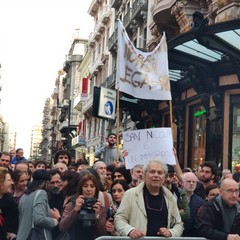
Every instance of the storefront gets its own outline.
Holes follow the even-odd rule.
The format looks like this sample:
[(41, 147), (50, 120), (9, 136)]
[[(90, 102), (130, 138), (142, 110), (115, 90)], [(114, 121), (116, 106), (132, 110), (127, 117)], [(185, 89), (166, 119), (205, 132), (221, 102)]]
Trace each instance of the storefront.
[(219, 167), (233, 169), (235, 165), (240, 163), (240, 56), (240, 19), (230, 21), (213, 25), (201, 25), (177, 37), (168, 42), (170, 75), (172, 91), (173, 114), (177, 127), (177, 143), (176, 145), (182, 167), (187, 167), (195, 168), (200, 164), (207, 160), (212, 160), (216, 162)]

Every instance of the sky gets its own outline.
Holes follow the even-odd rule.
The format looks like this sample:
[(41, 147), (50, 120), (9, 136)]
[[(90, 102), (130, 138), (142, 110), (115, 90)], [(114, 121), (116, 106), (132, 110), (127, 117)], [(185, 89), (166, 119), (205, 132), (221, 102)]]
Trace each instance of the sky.
[(80, 37), (88, 39), (89, 35), (93, 30), (93, 19), (87, 12), (92, 0), (0, 0), (0, 63), (2, 67), (1, 74), (2, 89), (1, 96), (0, 113), (3, 117), (4, 121), (14, 125), (17, 130), (17, 147), (23, 147), (26, 154), (29, 151), (31, 138), (31, 130), (33, 125), (41, 124), (43, 116), (43, 109), (46, 98), (51, 96), (57, 75), (58, 70), (62, 69), (66, 56), (70, 50), (72, 37), (76, 29), (80, 29)]

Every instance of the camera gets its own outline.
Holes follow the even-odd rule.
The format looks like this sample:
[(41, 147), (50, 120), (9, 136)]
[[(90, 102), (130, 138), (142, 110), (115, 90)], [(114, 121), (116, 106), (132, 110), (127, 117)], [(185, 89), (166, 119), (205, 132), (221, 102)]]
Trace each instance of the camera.
[(82, 226), (87, 228), (95, 225), (96, 216), (95, 215), (95, 211), (93, 209), (93, 205), (97, 202), (97, 198), (93, 198), (95, 197), (91, 198), (86, 198), (84, 199), (84, 203), (81, 208), (80, 212), (78, 216), (78, 220), (82, 221)]
[(93, 209), (93, 205), (97, 202), (97, 198), (93, 197), (94, 198), (85, 198), (84, 200), (84, 204), (82, 206), (83, 209), (90, 209), (88, 210)]

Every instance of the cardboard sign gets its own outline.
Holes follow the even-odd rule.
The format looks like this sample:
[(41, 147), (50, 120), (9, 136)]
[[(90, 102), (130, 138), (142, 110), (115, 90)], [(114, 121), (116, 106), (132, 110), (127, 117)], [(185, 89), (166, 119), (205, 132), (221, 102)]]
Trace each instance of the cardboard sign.
[(153, 160), (155, 159), (160, 160), (165, 163), (171, 165), (176, 164), (175, 158), (173, 150), (173, 143), (172, 132), (171, 128), (152, 128), (148, 129), (137, 130), (124, 132), (123, 133), (123, 148), (128, 151), (128, 155), (125, 158), (126, 164), (126, 168), (129, 169), (133, 168), (137, 164), (145, 165), (149, 160)]

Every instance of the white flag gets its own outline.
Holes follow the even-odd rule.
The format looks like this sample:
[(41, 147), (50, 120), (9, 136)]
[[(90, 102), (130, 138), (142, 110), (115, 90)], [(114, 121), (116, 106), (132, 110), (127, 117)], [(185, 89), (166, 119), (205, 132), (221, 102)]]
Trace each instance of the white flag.
[(115, 88), (123, 92), (133, 96), (137, 98), (143, 99), (166, 100), (171, 100), (171, 94), (169, 78), (167, 47), (166, 41), (165, 34), (163, 36), (160, 43), (158, 45), (152, 52), (143, 52), (137, 49), (131, 42), (121, 21), (118, 19), (118, 44), (117, 61), (116, 84)]

